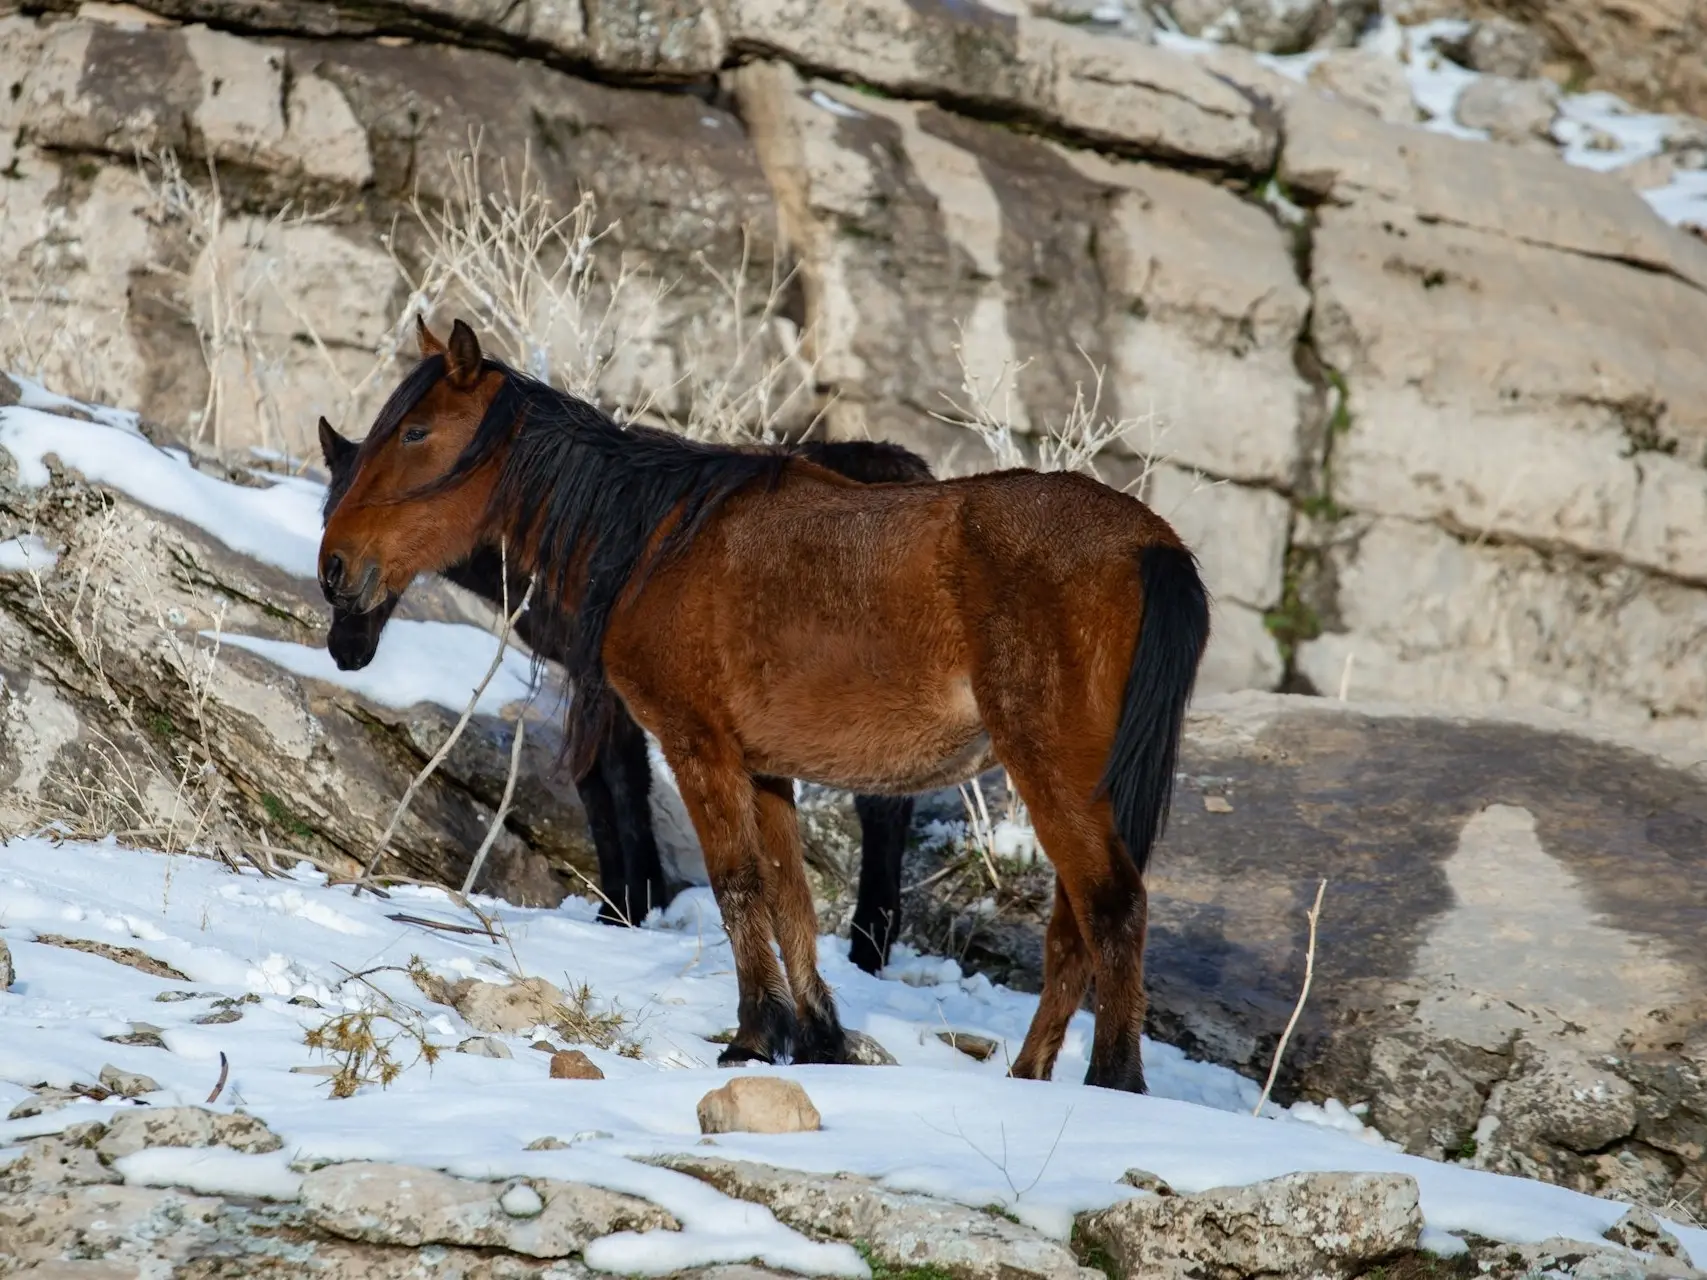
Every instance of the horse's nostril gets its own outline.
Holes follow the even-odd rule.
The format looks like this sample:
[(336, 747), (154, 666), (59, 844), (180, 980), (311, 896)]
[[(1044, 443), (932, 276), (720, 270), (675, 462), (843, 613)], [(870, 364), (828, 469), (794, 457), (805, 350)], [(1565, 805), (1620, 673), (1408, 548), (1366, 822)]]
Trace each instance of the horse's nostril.
[(340, 557), (335, 553), (327, 557), (323, 570), (323, 583), (330, 588), (337, 588), (343, 577), (344, 566)]

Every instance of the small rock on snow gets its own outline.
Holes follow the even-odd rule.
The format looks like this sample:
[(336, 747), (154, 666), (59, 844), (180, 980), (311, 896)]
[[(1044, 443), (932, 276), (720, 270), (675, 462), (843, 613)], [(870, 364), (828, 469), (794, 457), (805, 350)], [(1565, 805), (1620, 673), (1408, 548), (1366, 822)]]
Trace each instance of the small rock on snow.
[(159, 1091), (161, 1087), (153, 1078), (143, 1074), (123, 1071), (109, 1063), (101, 1068), (98, 1078), (101, 1085), (111, 1091), (127, 1098), (132, 1098)]
[(1172, 1196), (1177, 1193), (1164, 1179), (1150, 1171), (1138, 1168), (1127, 1169), (1120, 1180), (1123, 1184), (1161, 1196)]
[(448, 989), (452, 1005), (472, 1027), (486, 1033), (513, 1033), (527, 1030), (539, 1024), (551, 1024), (563, 1016), (564, 993), (550, 982), (539, 978), (530, 978), (515, 983), (499, 984), (473, 979), (464, 979)]
[(776, 1134), (819, 1130), (822, 1118), (803, 1088), (796, 1082), (778, 1077), (754, 1075), (739, 1077), (705, 1095), (699, 1102), (697, 1110), (702, 1134), (745, 1132)]
[(589, 1059), (585, 1053), (579, 1050), (566, 1050), (553, 1053), (550, 1062), (550, 1077), (556, 1079), (594, 1080), (605, 1078), (601, 1069)]
[(846, 1031), (845, 1035), (848, 1059), (854, 1065), (879, 1066), (890, 1066), (899, 1065), (898, 1060), (871, 1036), (855, 1031)]
[(4, 940), (0, 940), (0, 992), (9, 989), (14, 980), (15, 974), (14, 967), (10, 951)]
[(482, 1057), (497, 1059), (510, 1059), (514, 1056), (508, 1046), (501, 1041), (488, 1037), (470, 1037), (460, 1042), (456, 1047), (456, 1052)]
[(935, 1034), (939, 1040), (976, 1061), (986, 1061), (994, 1055), (1000, 1046), (994, 1039), (962, 1032), (940, 1031)]

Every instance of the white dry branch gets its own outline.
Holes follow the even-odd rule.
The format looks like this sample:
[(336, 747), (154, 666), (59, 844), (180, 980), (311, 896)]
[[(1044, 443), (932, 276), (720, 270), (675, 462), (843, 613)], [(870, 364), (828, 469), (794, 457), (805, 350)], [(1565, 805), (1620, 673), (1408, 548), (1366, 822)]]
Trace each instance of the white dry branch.
[(450, 157), (452, 189), (443, 203), (429, 206), (416, 191), (409, 208), (421, 238), (419, 265), (412, 270), (402, 259), (395, 227), (386, 242), (409, 292), (398, 329), (447, 303), (459, 309), (498, 355), (526, 374), (595, 403), (600, 381), (628, 338), (622, 334), (646, 329), (666, 291), (656, 285), (635, 316), (626, 312), (626, 300), (641, 281), (641, 274), (624, 262), (609, 279), (599, 262), (599, 245), (617, 228), (614, 222), (599, 228), (596, 199), (588, 192), (569, 210), (560, 209), (545, 190), (526, 147), (514, 180), (505, 161), (497, 161), (497, 187), (489, 190), (483, 175), (480, 135), (474, 133), (467, 154)]
[(731, 272), (719, 271), (701, 251), (694, 256), (697, 264), (715, 284), (722, 304), (691, 318), (686, 325), (681, 376), (671, 390), (683, 392), (687, 404), (680, 414), (660, 413), (665, 425), (691, 438), (727, 444), (774, 443), (791, 434), (808, 434), (828, 406), (816, 404), (819, 361), (810, 351), (809, 334), (799, 329), (781, 312), (799, 271), (798, 264), (784, 271), (773, 254), (768, 290), (755, 315), (750, 317), (753, 242), (750, 228), (743, 227), (741, 260)]
[(1327, 880), (1320, 880), (1313, 905), (1307, 913), (1309, 929), (1305, 974), (1299, 997), (1276, 1048), (1268, 1075), (1258, 1101), (1251, 1114), (1258, 1117), (1267, 1101), (1280, 1067), (1286, 1046), (1300, 1016), (1311, 987), (1316, 949), (1318, 923)]
[(1045, 422), (1035, 436), (1034, 462), (1022, 442), (1026, 434), (1014, 425), (1021, 416), (1014, 401), (1017, 378), (1029, 362), (1006, 363), (988, 384), (969, 364), (963, 329), (954, 349), (961, 376), (961, 396), (943, 394), (949, 411), (931, 413), (939, 421), (973, 432), (986, 447), (996, 468), (1032, 467), (1041, 471), (1073, 471), (1103, 479), (1096, 463), (1115, 443), (1124, 442), (1131, 448), (1142, 433), (1149, 447), (1138, 455), (1141, 472), (1120, 487), (1125, 491), (1141, 490), (1161, 457), (1161, 443), (1169, 428), (1152, 410), (1141, 416), (1116, 416), (1105, 411), (1106, 370), (1079, 347), (1089, 371), (1089, 383), (1075, 382), (1074, 399), (1063, 419)]
[[(504, 615), (498, 635), (498, 645), (488, 669), (475, 687), (465, 708), (443, 743), (407, 786), (378, 842), (352, 887), (352, 896), (358, 896), (368, 883), (379, 860), (389, 846), (415, 795), (444, 761), (472, 718), (480, 699), (503, 662), (512, 628), (531, 601), (536, 581), (531, 579), (521, 600), (513, 611)], [(507, 582), (507, 547), (501, 543), (502, 571)]]
[(959, 790), (966, 814), (969, 840), (980, 857), (994, 887), (1000, 890), (1001, 882), (994, 859), (995, 837), (995, 824), (991, 818), (982, 790), (975, 779), (970, 782), (961, 784)]
[(172, 150), (136, 153), (136, 167), (150, 197), (148, 220), (181, 233), (194, 256), (191, 268), (177, 272), (177, 303), (194, 327), (209, 382), (202, 409), (193, 416), (193, 440), (222, 451), (234, 441), (240, 421), (259, 422), (262, 446), (282, 451), (300, 443), (301, 429), (289, 429), (279, 414), (287, 339), (261, 331), (262, 297), (275, 295), (295, 316), (336, 376), (337, 370), (320, 339), (279, 284), (264, 246), (275, 240), (284, 228), (321, 222), (336, 212), (335, 207), (315, 212), (286, 205), (237, 244), (229, 234), (227, 206), (215, 161), (207, 159), (206, 187), (191, 182)]
[[(526, 706), (518, 713), (511, 749), (505, 786), (488, 830), (471, 863), (462, 885), (461, 892), (465, 898), (470, 894), (485, 864), (491, 849), (503, 827), (510, 809), (518, 777), (525, 738)], [(520, 610), (512, 617), (509, 608), (509, 582), (507, 570), (502, 574), (502, 616), (509, 618), (512, 625)], [(503, 651), (501, 646), (499, 653), (500, 661)], [(507, 560), (507, 552), (500, 559)]]

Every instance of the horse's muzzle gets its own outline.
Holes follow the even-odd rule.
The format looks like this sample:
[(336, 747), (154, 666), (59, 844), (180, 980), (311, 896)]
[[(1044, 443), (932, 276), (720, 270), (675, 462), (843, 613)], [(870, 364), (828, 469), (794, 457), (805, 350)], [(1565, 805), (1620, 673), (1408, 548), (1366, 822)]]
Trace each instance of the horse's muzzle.
[(370, 562), (358, 578), (354, 580), (342, 557), (333, 552), (323, 560), (320, 573), (320, 583), (325, 599), (335, 607), (351, 613), (366, 613), (378, 604), (383, 594), (380, 584), (379, 565)]

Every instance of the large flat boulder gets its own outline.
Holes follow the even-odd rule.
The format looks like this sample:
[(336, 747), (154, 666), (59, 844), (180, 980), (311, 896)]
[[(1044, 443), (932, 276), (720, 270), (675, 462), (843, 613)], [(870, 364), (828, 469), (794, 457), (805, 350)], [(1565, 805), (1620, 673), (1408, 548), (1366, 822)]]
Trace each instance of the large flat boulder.
[[(1147, 974), (1152, 1033), (1261, 1081), (1299, 994), (1309, 936), (1306, 914), (1321, 878), (1327, 880), (1310, 995), (1283, 1059), (1276, 1096), (1366, 1104), (1368, 1122), (1410, 1151), (1651, 1203), (1699, 1196), (1707, 1143), (1707, 966), (1698, 943), (1707, 922), (1707, 805), (1699, 751), (1673, 751), (1561, 716), (1506, 716), (1247, 693), (1202, 700), (1190, 715), (1170, 829), (1152, 864)], [(967, 957), (1013, 982), (1036, 976), (1038, 925), (982, 921)]]
[(1161, 1026), (1261, 1074), (1302, 979), (1306, 908), (1319, 878), (1328, 879), (1310, 1000), (1288, 1049), (1282, 1077), (1291, 1092), (1368, 1103), (1371, 1124), (1414, 1151), (1549, 1177), (1583, 1189), (1644, 1197), (1667, 1185), (1699, 1186), (1707, 1144), (1707, 967), (1695, 942), (1707, 924), (1707, 806), (1697, 759), (1563, 720), (1515, 719), (1244, 695), (1203, 706), (1193, 717), (1174, 825), (1156, 865), (1149, 971)]

